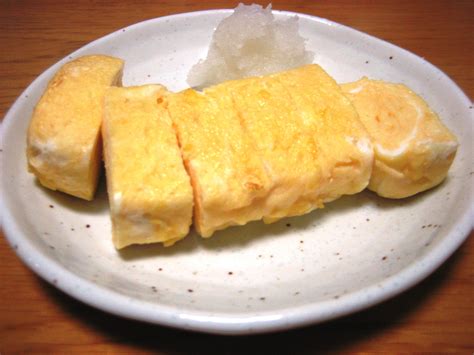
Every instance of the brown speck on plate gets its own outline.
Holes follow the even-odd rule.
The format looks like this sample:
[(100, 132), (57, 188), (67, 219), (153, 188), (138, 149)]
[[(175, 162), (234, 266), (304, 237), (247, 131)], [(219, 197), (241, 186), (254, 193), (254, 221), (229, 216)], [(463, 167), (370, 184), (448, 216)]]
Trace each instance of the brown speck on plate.
[(366, 221), (369, 222), (371, 220), (368, 218), (366, 218)]
[(88, 224), (87, 223), (86, 228), (90, 228), (90, 224)]
[(260, 297), (260, 300), (264, 301), (266, 298), (264, 297)]
[(161, 271), (164, 270), (160, 267), (159, 269), (158, 267), (158, 271)]
[(387, 259), (387, 256), (383, 256), (382, 259), (383, 261)]
[(392, 60), (393, 58), (393, 56), (390, 56), (389, 59)]
[(50, 208), (54, 208), (54, 205), (50, 204), (49, 207)]
[(188, 289), (187, 291), (190, 293), (194, 292), (193, 291), (193, 289)]

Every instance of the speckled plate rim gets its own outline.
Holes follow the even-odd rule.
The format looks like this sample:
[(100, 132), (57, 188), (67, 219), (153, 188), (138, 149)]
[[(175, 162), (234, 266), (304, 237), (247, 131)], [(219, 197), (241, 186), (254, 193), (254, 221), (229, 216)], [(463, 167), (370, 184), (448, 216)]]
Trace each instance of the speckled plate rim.
[[(281, 309), (278, 313), (274, 311), (258, 312), (251, 316), (237, 316), (232, 314), (204, 312), (200, 311), (184, 312), (177, 308), (134, 299), (112, 291), (80, 277), (62, 267), (59, 263), (37, 250), (24, 233), (10, 211), (9, 204), (4, 198), (0, 198), (1, 225), (8, 241), (17, 254), (26, 265), (42, 278), (69, 295), (81, 301), (104, 311), (124, 317), (172, 327), (203, 332), (234, 335), (269, 332), (289, 329), (310, 324), (315, 324), (352, 313), (382, 302), (402, 292), (424, 279), (442, 264), (463, 242), (468, 236), (473, 227), (474, 215), (474, 199), (471, 192), (469, 208), (457, 219), (456, 226), (450, 229), (438, 245), (421, 258), (398, 273), (377, 284), (346, 295), (340, 298), (297, 307)], [(282, 11), (273, 12), (287, 16), (296, 16), (356, 33), (362, 37), (417, 61), (421, 61), (444, 79), (449, 86), (448, 90), (454, 92), (468, 105), (472, 102), (449, 77), (430, 63), (410, 52), (387, 42), (343, 25), (324, 19), (304, 14)], [(178, 14), (144, 21), (127, 27), (127, 29), (140, 27), (155, 21), (172, 21), (178, 18), (217, 14), (230, 14), (231, 10), (209, 10)], [(17, 99), (8, 112), (0, 126), (1, 134), (0, 146), (3, 146), (4, 137), (13, 125), (14, 118), (22, 103)], [(33, 86), (55, 70), (67, 60), (67, 56), (37, 77), (20, 96), (27, 95)], [(112, 33), (92, 42), (72, 53), (71, 55), (80, 54), (85, 48), (106, 41), (122, 32), (122, 28)], [(2, 169), (1, 184), (1, 191), (5, 191), (9, 187)], [(3, 154), (0, 156), (0, 170), (3, 164)]]

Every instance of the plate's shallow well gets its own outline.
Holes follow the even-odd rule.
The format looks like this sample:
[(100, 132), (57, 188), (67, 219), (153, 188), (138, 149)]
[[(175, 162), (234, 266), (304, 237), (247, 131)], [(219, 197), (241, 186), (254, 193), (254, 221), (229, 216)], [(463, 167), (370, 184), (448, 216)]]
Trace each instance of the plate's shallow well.
[[(192, 234), (172, 248), (157, 246), (132, 247), (118, 253), (112, 246), (106, 192), (103, 183), (94, 202), (86, 202), (41, 188), (26, 170), (25, 151), (25, 134), (31, 112), (48, 81), (61, 64), (80, 55), (98, 53), (114, 55), (126, 60), (124, 86), (160, 82), (173, 91), (186, 87), (185, 78), (190, 66), (204, 55), (214, 27), (229, 11), (209, 11), (155, 19), (120, 30), (82, 48), (43, 73), (21, 96), (10, 110), (3, 123), (2, 184), (2, 216), (4, 229), (11, 244), (23, 260), (40, 275), (67, 293), (97, 307), (124, 316), (177, 327), (220, 333), (238, 334), (282, 329), (325, 320), (367, 307), (400, 292), (429, 274), (461, 244), (471, 228), (472, 214), (472, 111), (470, 102), (453, 82), (440, 71), (418, 57), (399, 48), (335, 23), (304, 15), (300, 15), (300, 31), (308, 40), (308, 48), (316, 53), (315, 60), (340, 82), (355, 80), (363, 76), (405, 83), (423, 96), (460, 140), (461, 146), (446, 182), (433, 190), (412, 198), (396, 201), (382, 199), (369, 192), (343, 198), (303, 217), (286, 219), (272, 225), (256, 222), (217, 233), (212, 239), (204, 240)], [(295, 15), (283, 12), (276, 15), (281, 18)]]

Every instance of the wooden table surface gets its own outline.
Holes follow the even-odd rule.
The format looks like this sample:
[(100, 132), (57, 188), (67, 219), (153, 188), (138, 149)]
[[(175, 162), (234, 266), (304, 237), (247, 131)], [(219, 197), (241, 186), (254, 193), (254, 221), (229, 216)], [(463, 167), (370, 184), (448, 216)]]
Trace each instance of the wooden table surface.
[[(21, 352), (56, 353), (124, 352), (129, 353), (238, 353), (260, 349), (295, 353), (325, 351), (341, 352), (380, 351), (391, 353), (403, 351), (460, 352), (472, 354), (474, 350), (474, 309), (473, 305), (474, 255), (474, 240), (470, 237), (442, 267), (422, 283), (394, 299), (360, 313), (323, 324), (276, 334), (242, 337), (227, 337), (185, 332), (123, 319), (99, 311), (72, 299), (38, 278), (21, 263), (4, 239), (0, 237), (0, 354)], [(56, 0), (26, 1), (2, 0), (0, 4), (0, 118), (4, 116), (14, 101), (37, 75), (66, 55), (95, 39), (125, 26), (148, 19), (176, 13), (207, 9), (236, 7), (236, 2), (209, 0), (204, 5), (196, 1), (80, 1), (68, 2)], [(358, 29), (412, 51), (445, 71), (471, 98), (474, 94), (473, 56), (474, 38), (474, 1), (308, 1), (275, 1), (272, 8), (300, 12), (327, 18)]]

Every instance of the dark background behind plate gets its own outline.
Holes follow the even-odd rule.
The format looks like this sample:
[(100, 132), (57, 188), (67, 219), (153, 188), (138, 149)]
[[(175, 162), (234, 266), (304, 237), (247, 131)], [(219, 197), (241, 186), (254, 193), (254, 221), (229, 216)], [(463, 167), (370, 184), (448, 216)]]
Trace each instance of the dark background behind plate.
[[(72, 299), (41, 280), (24, 266), (9, 247), (0, 231), (0, 353), (7, 354), (14, 352), (73, 353), (109, 352), (114, 353), (214, 353), (218, 354), (268, 351), (295, 353), (325, 351), (348, 352), (377, 350), (391, 353), (403, 351), (474, 352), (474, 240), (470, 237), (443, 266), (422, 283), (398, 297), (366, 311), (331, 322), (284, 333), (235, 338), (184, 332), (122, 319), (101, 312)], [(76, 1), (72, 3), (61, 1), (0, 1), (0, 115), (2, 119), (14, 101), (36, 76), (63, 57), (91, 41), (125, 26), (148, 19), (177, 13), (208, 9), (236, 7), (237, 1), (206, 1), (205, 5), (197, 1)], [(273, 8), (304, 13), (330, 19), (391, 42), (424, 58), (447, 73), (471, 98), (474, 93), (474, 1), (298, 1), (273, 1)]]

